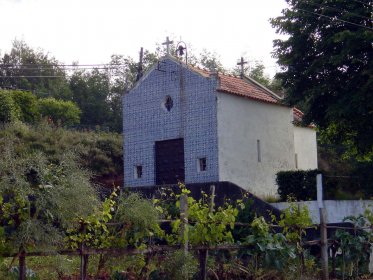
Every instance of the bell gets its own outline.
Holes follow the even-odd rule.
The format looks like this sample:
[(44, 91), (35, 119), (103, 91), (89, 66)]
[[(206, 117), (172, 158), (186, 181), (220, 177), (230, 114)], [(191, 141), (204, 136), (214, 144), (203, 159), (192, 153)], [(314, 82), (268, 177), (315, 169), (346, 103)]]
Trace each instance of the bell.
[(184, 50), (185, 48), (184, 47), (180, 45), (178, 48), (178, 50), (179, 56), (185, 55), (184, 54)]

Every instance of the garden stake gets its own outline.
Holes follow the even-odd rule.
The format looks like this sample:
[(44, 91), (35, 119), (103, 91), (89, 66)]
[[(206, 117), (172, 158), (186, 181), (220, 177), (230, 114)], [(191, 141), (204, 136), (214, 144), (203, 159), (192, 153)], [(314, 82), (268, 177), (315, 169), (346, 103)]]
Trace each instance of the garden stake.
[(188, 208), (188, 198), (186, 194), (182, 194), (180, 197), (180, 210), (181, 230), (181, 239), (183, 243), (184, 254), (186, 255), (188, 252), (188, 245), (189, 241), (188, 236), (188, 228), (187, 230), (188, 224), (188, 212), (187, 214)]
[(22, 250), (19, 255), (19, 280), (26, 280), (26, 261), (25, 252), (26, 251)]
[(321, 250), (322, 278), (322, 280), (329, 280), (328, 261), (328, 247), (327, 232), (326, 219), (326, 215), (323, 202), (322, 193), (323, 195), (322, 180), (322, 174), (317, 174), (316, 178), (317, 184), (317, 199), (319, 208), (320, 218), (320, 235), (321, 241), (320, 239)]

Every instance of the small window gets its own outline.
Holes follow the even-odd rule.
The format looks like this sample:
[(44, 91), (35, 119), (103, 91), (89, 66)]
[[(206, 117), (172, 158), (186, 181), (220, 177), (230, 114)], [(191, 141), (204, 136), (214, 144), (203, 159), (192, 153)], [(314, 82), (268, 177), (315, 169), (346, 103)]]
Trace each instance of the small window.
[(171, 97), (172, 96), (167, 95), (164, 100), (162, 104), (163, 108), (167, 111), (169, 112), (172, 109), (173, 105), (173, 101)]
[(197, 166), (198, 172), (206, 171), (207, 169), (207, 161), (205, 157), (203, 158), (199, 158), (198, 161)]
[(298, 156), (296, 152), (295, 155), (295, 168), (298, 169)]
[(135, 178), (137, 179), (142, 178), (143, 173), (143, 169), (141, 165), (137, 165), (136, 167), (135, 165)]
[(262, 158), (261, 160), (261, 145), (260, 140), (257, 140), (257, 158), (258, 162), (261, 162)]

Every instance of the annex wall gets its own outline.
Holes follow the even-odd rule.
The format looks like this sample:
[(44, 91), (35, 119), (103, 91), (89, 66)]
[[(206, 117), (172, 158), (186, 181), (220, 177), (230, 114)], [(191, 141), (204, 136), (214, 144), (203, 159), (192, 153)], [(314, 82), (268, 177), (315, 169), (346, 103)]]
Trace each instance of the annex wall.
[[(216, 80), (201, 75), (192, 71), (185, 66), (172, 59), (164, 59), (152, 68), (137, 84), (132, 90), (123, 96), (123, 122), (124, 144), (124, 186), (147, 186), (155, 184), (155, 141), (160, 141), (180, 138), (184, 138), (185, 176), (186, 183), (196, 183), (214, 181), (218, 181), (217, 123), (216, 110), (216, 99), (214, 91), (216, 87)], [(207, 170), (199, 172), (197, 166), (198, 158), (207, 158)], [(173, 102), (173, 106), (170, 111), (165, 110), (164, 103), (166, 96), (170, 96)], [(135, 165), (141, 165), (143, 169), (143, 176), (137, 179), (135, 175)]]
[(317, 148), (316, 133), (315, 129), (306, 127), (300, 127), (294, 126), (294, 143), (295, 147), (296, 167), (298, 169), (306, 170), (311, 169), (317, 169), (318, 165), (317, 158)]
[(278, 171), (283, 170), (290, 170), (295, 168), (294, 155), (294, 141), (292, 120), (293, 118), (291, 109), (284, 106), (275, 105), (244, 98), (226, 93), (218, 93), (218, 109), (219, 167), (220, 181), (230, 181), (259, 196), (273, 195), (277, 194), (277, 187), (275, 183), (275, 176)]

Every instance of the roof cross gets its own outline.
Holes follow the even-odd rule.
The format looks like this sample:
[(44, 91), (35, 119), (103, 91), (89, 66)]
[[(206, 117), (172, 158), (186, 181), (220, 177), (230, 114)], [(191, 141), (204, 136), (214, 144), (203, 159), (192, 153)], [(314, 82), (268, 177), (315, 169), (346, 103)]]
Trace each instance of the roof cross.
[(173, 41), (170, 41), (168, 35), (166, 38), (166, 42), (163, 42), (162, 45), (166, 45), (167, 54), (169, 54), (170, 49), (169, 48), (170, 45), (173, 44)]
[(244, 75), (244, 64), (247, 64), (247, 61), (244, 61), (244, 59), (242, 56), (240, 62), (237, 63), (237, 65), (241, 66), (241, 71), (240, 75), (242, 79)]

